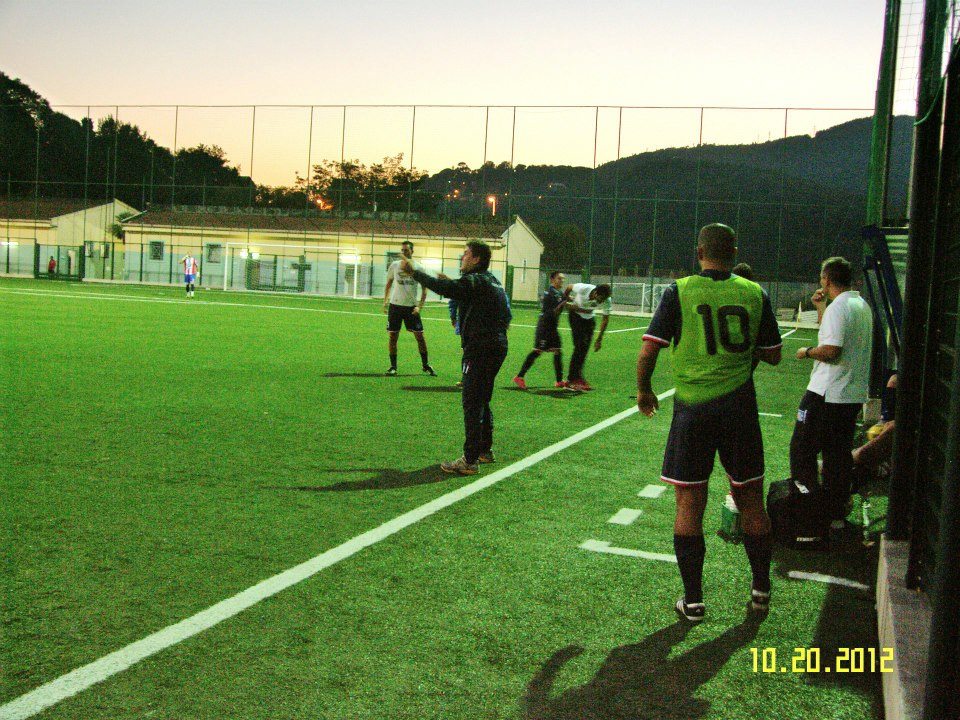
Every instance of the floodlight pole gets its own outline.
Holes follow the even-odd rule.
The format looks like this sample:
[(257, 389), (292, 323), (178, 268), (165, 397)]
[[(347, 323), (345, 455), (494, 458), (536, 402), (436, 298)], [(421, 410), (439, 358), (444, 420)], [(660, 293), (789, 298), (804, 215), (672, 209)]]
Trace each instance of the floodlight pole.
[(901, 0), (887, 0), (884, 31), (875, 99), (875, 109), (872, 126), (871, 149), (868, 182), (866, 225), (882, 226), (884, 220), (886, 191), (889, 162), (891, 126), (892, 121), (898, 40), (901, 9)]

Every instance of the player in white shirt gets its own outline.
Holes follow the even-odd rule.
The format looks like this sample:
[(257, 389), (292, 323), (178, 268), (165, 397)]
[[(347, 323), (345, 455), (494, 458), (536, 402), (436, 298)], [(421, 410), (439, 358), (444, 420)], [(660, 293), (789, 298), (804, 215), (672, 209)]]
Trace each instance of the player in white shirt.
[(573, 337), (573, 350), (568, 373), (567, 388), (571, 390), (587, 391), (593, 389), (583, 376), (583, 371), (596, 325), (595, 314), (601, 315), (601, 324), (594, 346), (595, 353), (601, 350), (603, 336), (608, 324), (612, 303), (611, 297), (612, 291), (609, 284), (594, 285), (585, 283), (576, 283), (566, 287), (563, 299), (569, 309), (569, 319)]
[[(388, 347), (390, 366), (386, 374), (392, 376), (397, 375), (397, 343), (402, 325), (415, 336), (421, 357), (423, 373), (433, 376), (437, 375), (429, 363), (427, 346), (424, 338), (422, 320), (419, 314), (426, 300), (427, 289), (414, 280), (413, 275), (402, 271), (400, 261), (395, 261), (388, 267), (383, 307), (384, 311), (388, 316)], [(406, 241), (401, 244), (401, 254), (413, 264), (415, 269), (419, 269), (418, 265), (412, 262), (414, 246), (412, 242)]]
[(195, 288), (195, 280), (198, 273), (198, 264), (194, 257), (188, 253), (181, 261), (184, 271), (184, 280), (186, 288), (186, 293), (188, 297), (193, 297)]
[(853, 469), (851, 452), (857, 417), (868, 396), (873, 330), (873, 320), (870, 308), (857, 291), (852, 290), (852, 266), (845, 258), (831, 257), (823, 263), (820, 278), (821, 288), (811, 297), (821, 318), (816, 347), (800, 347), (796, 353), (797, 360), (812, 359), (814, 364), (807, 390), (801, 402), (790, 447), (791, 476), (794, 480), (808, 486), (818, 480), (817, 456), (822, 453), (822, 474), (828, 509), (834, 528), (842, 527), (851, 488)]

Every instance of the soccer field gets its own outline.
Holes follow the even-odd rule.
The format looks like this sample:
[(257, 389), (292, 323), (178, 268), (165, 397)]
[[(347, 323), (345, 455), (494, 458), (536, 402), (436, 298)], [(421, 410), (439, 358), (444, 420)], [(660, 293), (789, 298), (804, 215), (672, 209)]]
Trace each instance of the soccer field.
[[(596, 428), (634, 405), (636, 356), (646, 319), (613, 317), (601, 352), (590, 354), (585, 374), (597, 390), (581, 395), (554, 389), (550, 357), (542, 357), (527, 375), (528, 393), (510, 383), (532, 343), (535, 310), (516, 309), (509, 353), (494, 394), (496, 464), (467, 479), (442, 474), (437, 463), (458, 457), (464, 439), (458, 389), (459, 345), (442, 304), (423, 311), (434, 377), (422, 375), (413, 337), (401, 335), (399, 377), (387, 377), (385, 318), (377, 301), (201, 291), (189, 302), (178, 289), (0, 279), (0, 329), (3, 593), (0, 608), (0, 718), (236, 718), (409, 719), (870, 718), (882, 716), (878, 673), (793, 672), (794, 648), (817, 649), (826, 668), (841, 649), (875, 647), (874, 552), (853, 535), (827, 554), (775, 550), (772, 608), (763, 624), (744, 621), (751, 576), (743, 549), (715, 536), (727, 483), (716, 465), (707, 515), (706, 622), (693, 628), (677, 623), (672, 604), (682, 592), (672, 547), (673, 492), (655, 493), (671, 412), (670, 398), (652, 420), (633, 414)], [(769, 481), (788, 476), (787, 445), (810, 365), (793, 361), (793, 349), (815, 337), (803, 329), (786, 338), (783, 364), (756, 373)], [(866, 589), (789, 578), (789, 571), (815, 572), (863, 583)], [(754, 649), (776, 648), (776, 672), (754, 671)], [(115, 663), (100, 663), (76, 685), (58, 678), (120, 650)], [(672, 389), (669, 353), (662, 354), (654, 384), (658, 394)], [(570, 360), (570, 333), (564, 329), (565, 361)], [(283, 573), (318, 557), (296, 574)]]

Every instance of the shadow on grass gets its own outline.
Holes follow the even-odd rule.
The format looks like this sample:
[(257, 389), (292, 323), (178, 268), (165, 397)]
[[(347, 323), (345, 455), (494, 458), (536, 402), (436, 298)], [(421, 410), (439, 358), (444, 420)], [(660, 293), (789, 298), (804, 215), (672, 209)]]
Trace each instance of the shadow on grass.
[(389, 490), (435, 483), (456, 477), (444, 472), (439, 468), (439, 463), (423, 468), (410, 471), (404, 471), (388, 468), (360, 468), (354, 469), (332, 468), (325, 471), (343, 473), (372, 474), (368, 479), (353, 481), (342, 481), (331, 485), (317, 486), (304, 486), (276, 487), (272, 489), (282, 489), (306, 492), (345, 492), (369, 490)]
[[(846, 688), (871, 699), (872, 717), (878, 720), (884, 716), (881, 677), (879, 672), (871, 672), (869, 648), (877, 648), (879, 643), (873, 592), (830, 584), (821, 607), (817, 625), (810, 648), (818, 648), (821, 668), (832, 667), (832, 672), (807, 673), (808, 684)], [(878, 558), (878, 545), (864, 546), (861, 527), (851, 526), (831, 538), (830, 549), (821, 552), (796, 550), (775, 546), (774, 560), (781, 583), (806, 581), (789, 578), (788, 573), (792, 570), (821, 574), (853, 580), (871, 588), (875, 586)], [(864, 672), (836, 672), (838, 657), (842, 666), (849, 669), (854, 648), (859, 659), (861, 652), (866, 660)]]
[(455, 393), (462, 393), (462, 387), (443, 385), (438, 385), (436, 386), (405, 386), (402, 388), (404, 391), (417, 392)]
[(635, 644), (619, 647), (611, 651), (594, 677), (587, 683), (551, 697), (551, 691), (556, 678), (564, 665), (583, 651), (581, 647), (573, 645), (557, 650), (529, 684), (521, 704), (524, 720), (639, 720), (648, 718), (662, 720), (692, 720), (703, 717), (710, 708), (710, 702), (693, 696), (699, 687), (715, 676), (734, 654), (752, 642), (756, 636), (761, 622), (759, 618), (749, 618), (719, 636), (675, 657), (669, 657), (673, 647), (683, 641), (692, 626), (679, 622), (661, 629)]
[(414, 377), (419, 375), (416, 373), (399, 373), (394, 376), (389, 376), (384, 372), (360, 373), (340, 373), (333, 372), (321, 374), (321, 377), (330, 378), (377, 378), (400, 377)]
[(522, 390), (514, 385), (501, 387), (502, 391), (534, 395), (544, 397), (548, 397), (556, 399), (571, 399), (584, 394), (578, 391), (571, 391), (564, 388), (530, 388)]

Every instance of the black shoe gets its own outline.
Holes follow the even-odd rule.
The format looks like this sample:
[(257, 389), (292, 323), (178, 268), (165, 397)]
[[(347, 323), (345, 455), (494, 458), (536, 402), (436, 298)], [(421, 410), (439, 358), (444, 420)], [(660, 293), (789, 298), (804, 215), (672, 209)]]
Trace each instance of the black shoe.
[(424, 366), (423, 367), (423, 372), (432, 377), (436, 377), (438, 375), (430, 365), (426, 365)]
[(680, 618), (692, 623), (699, 623), (703, 621), (705, 613), (705, 603), (686, 603), (684, 598), (680, 597), (675, 604), (675, 610)]
[(399, 373), (397, 373), (397, 368), (393, 367), (392, 367), (386, 371), (385, 375), (390, 376), (395, 376)]

